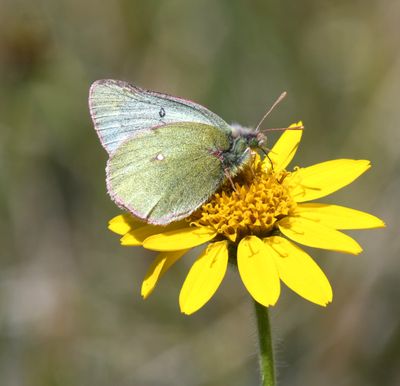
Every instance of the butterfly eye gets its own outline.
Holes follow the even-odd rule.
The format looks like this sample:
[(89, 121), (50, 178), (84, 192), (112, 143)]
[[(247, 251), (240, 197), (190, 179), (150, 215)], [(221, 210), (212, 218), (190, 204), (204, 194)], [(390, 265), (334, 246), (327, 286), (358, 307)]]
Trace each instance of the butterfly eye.
[(159, 116), (162, 118), (165, 117), (166, 113), (163, 107), (162, 106), (159, 112)]
[(262, 146), (266, 141), (266, 137), (264, 133), (260, 132), (258, 132), (256, 137), (257, 145), (255, 146)]
[(252, 148), (258, 147), (259, 143), (258, 139), (254, 137), (248, 140), (248, 145), (251, 149)]

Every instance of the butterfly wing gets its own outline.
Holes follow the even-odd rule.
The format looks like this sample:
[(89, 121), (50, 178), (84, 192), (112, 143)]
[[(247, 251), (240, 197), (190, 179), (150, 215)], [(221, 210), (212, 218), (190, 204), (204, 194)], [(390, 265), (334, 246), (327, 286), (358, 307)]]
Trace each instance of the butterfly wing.
[(107, 185), (110, 196), (121, 207), (149, 223), (163, 225), (186, 217), (204, 203), (218, 188), (223, 182), (225, 178), (223, 166), (218, 156), (219, 152), (227, 151), (230, 146), (230, 136), (217, 127), (199, 123), (182, 122), (161, 126), (148, 132), (142, 132), (122, 143), (109, 159), (107, 167)]
[(111, 154), (129, 137), (143, 131), (148, 131), (153, 127), (176, 122), (193, 122), (206, 124), (217, 127), (229, 133), (231, 128), (224, 120), (204, 107), (193, 102), (168, 95), (145, 90), (122, 81), (112, 80), (100, 80), (93, 83), (90, 89), (89, 104), (91, 115), (98, 135), (104, 148)]

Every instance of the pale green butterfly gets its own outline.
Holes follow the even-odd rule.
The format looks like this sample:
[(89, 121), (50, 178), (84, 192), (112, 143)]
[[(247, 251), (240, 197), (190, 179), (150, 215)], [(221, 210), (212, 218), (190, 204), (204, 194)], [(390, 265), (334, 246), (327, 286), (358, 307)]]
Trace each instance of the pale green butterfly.
[[(112, 80), (98, 80), (91, 85), (89, 99), (89, 106), (94, 125), (103, 146), (109, 154), (106, 170), (108, 193), (118, 206), (130, 212), (135, 216), (151, 224), (165, 225), (186, 217), (192, 213), (210, 198), (227, 179), (231, 179), (251, 160), (251, 148), (261, 148), (266, 138), (259, 128), (251, 129), (228, 124), (221, 118), (206, 108), (191, 101), (139, 88), (122, 81)], [(283, 94), (265, 115), (263, 120), (278, 102), (283, 98)]]

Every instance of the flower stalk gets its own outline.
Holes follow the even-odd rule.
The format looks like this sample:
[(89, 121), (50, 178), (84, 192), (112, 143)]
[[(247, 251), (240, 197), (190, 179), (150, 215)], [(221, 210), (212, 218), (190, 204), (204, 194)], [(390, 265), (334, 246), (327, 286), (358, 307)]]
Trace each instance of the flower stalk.
[(258, 332), (259, 350), (259, 362), (261, 381), (261, 386), (276, 386), (275, 375), (275, 371), (273, 350), (270, 324), (268, 308), (260, 304), (256, 301), (254, 301), (256, 319), (257, 321)]

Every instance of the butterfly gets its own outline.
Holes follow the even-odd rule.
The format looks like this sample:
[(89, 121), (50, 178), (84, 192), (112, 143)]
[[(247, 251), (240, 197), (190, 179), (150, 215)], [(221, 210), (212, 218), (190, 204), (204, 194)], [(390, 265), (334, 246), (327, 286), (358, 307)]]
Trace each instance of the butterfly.
[[(118, 206), (150, 224), (164, 225), (187, 217), (203, 204), (228, 180), (232, 179), (251, 160), (251, 149), (261, 148), (266, 138), (257, 125), (256, 129), (245, 128), (237, 125), (230, 125), (217, 115), (206, 108), (192, 101), (152, 91), (148, 91), (119, 80), (98, 80), (92, 84), (89, 94), (89, 108), (94, 125), (102, 145), (109, 154), (106, 170), (106, 180), (108, 193)], [(282, 94), (263, 120), (284, 95)]]

